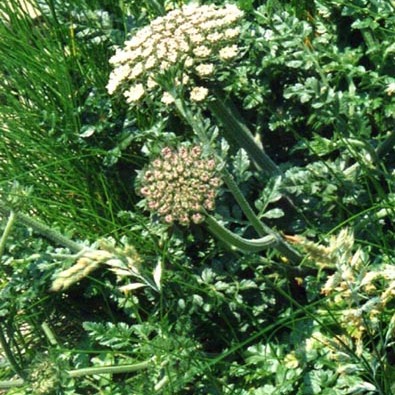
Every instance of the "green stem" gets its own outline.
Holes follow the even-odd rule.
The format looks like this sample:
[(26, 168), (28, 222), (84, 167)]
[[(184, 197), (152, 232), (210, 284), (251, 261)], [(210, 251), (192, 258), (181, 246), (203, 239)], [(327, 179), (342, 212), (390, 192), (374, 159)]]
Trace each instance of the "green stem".
[(395, 131), (392, 131), (386, 139), (377, 147), (376, 152), (376, 156), (379, 158), (383, 158), (388, 152), (392, 150), (395, 144)]
[(211, 233), (229, 246), (235, 248), (248, 252), (258, 252), (271, 247), (275, 246), (277, 242), (277, 238), (273, 235), (267, 235), (259, 239), (246, 239), (239, 236), (235, 234), (227, 229), (222, 225), (211, 215), (207, 215), (205, 220), (207, 224), (208, 228)]
[(16, 216), (15, 212), (11, 210), (9, 214), (8, 220), (4, 230), (2, 236), (0, 240), (0, 258), (3, 255), (6, 242), (7, 239), (11, 231), (12, 227), (15, 222)]
[(259, 236), (270, 235), (276, 238), (276, 243), (273, 247), (287, 258), (294, 264), (299, 264), (302, 260), (302, 256), (293, 248), (276, 232), (260, 220), (255, 213), (235, 182), (231, 174), (224, 168), (222, 172), (223, 178), (229, 189), (247, 218), (258, 234)]
[(4, 328), (3, 328), (0, 323), (0, 344), (3, 351), (9, 363), (14, 371), (21, 379), (25, 379), (25, 375), (22, 369), (19, 365), (14, 356), (9, 346), (5, 336), (4, 333)]
[[(246, 217), (257, 232), (259, 236), (269, 235), (276, 238), (276, 243), (275, 247), (279, 252), (290, 260), (293, 264), (299, 264), (302, 260), (301, 255), (287, 243), (283, 240), (281, 236), (259, 220), (237, 185), (234, 181), (230, 173), (223, 167), (222, 174), (224, 180)], [(192, 128), (197, 136), (206, 146), (210, 146), (210, 142), (202, 125), (202, 121), (192, 114), (190, 110), (185, 105), (183, 101), (174, 93), (175, 104), (180, 114)], [(253, 139), (251, 132), (242, 124), (238, 122), (238, 126), (232, 123), (236, 130), (239, 126), (244, 130), (240, 132), (245, 134), (247, 140), (251, 138), (256, 149), (263, 153), (263, 158), (267, 159), (267, 165), (271, 169), (271, 173), (277, 175), (282, 174), (280, 170), (262, 150)], [(232, 117), (236, 119), (232, 113), (221, 103), (221, 113), (227, 121)]]
[(57, 346), (59, 345), (57, 340), (53, 332), (49, 326), (46, 322), (41, 323), (41, 327), (49, 342), (52, 346)]
[(145, 361), (140, 363), (128, 365), (110, 366), (106, 366), (83, 368), (75, 370), (71, 370), (67, 372), (70, 377), (75, 377), (91, 375), (104, 374), (113, 374), (133, 372), (145, 369), (149, 367), (153, 363), (152, 359)]
[(197, 136), (202, 143), (210, 147), (210, 142), (208, 138), (205, 130), (200, 119), (199, 119), (187, 108), (182, 100), (174, 92), (173, 96), (175, 105), (179, 113), (186, 122), (190, 125)]
[(208, 106), (210, 110), (223, 125), (223, 131), (226, 136), (235, 142), (248, 153), (258, 169), (263, 171), (270, 176), (282, 175), (282, 171), (280, 169), (256, 142), (251, 132), (247, 127), (244, 122), (241, 122), (241, 118), (236, 109), (230, 102), (225, 103), (223, 98), (217, 93), (215, 93), (216, 98), (209, 102)]
[(0, 381), (0, 389), (7, 389), (16, 387), (20, 387), (24, 385), (25, 384), (24, 380), (20, 379), (15, 379), (17, 380), (12, 380)]
[[(20, 222), (26, 226), (31, 227), (34, 231), (56, 243), (68, 248), (74, 252), (78, 252), (82, 250), (84, 246), (71, 240), (48, 226), (22, 213), (15, 213), (16, 220)], [(0, 212), (6, 215), (10, 215), (12, 211), (4, 202), (0, 201)]]
[[(114, 374), (134, 372), (148, 368), (153, 362), (151, 358), (150, 360), (135, 364), (114, 366), (105, 366), (84, 368), (73, 370), (67, 371), (67, 375), (72, 378), (83, 376), (103, 374)], [(20, 380), (4, 381), (0, 381), (0, 388), (9, 388), (23, 385), (24, 381), (21, 379)]]
[(228, 187), (237, 202), (251, 224), (259, 235), (262, 236), (274, 233), (271, 228), (262, 223), (255, 214), (253, 210), (248, 202), (245, 198), (240, 189), (234, 180), (232, 176), (225, 167), (222, 171), (222, 176), (224, 181)]

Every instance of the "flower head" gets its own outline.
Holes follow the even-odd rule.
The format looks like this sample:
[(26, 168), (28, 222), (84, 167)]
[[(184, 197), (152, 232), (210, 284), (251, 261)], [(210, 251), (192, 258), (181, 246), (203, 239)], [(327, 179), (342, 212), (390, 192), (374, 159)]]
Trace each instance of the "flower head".
[(118, 48), (110, 61), (114, 68), (110, 75), (107, 87), (108, 93), (112, 94), (119, 90), (123, 92), (129, 104), (137, 103), (143, 100), (146, 94), (154, 94), (158, 98), (164, 98), (159, 85), (151, 82), (157, 80), (158, 75), (165, 73), (175, 67), (182, 67), (184, 74), (188, 76), (190, 90), (194, 88), (194, 77), (212, 78), (214, 73), (220, 69), (220, 65), (234, 59), (239, 52), (237, 42), (240, 35), (240, 29), (237, 25), (244, 13), (234, 5), (225, 6), (188, 4), (153, 20), (149, 25), (137, 31), (132, 38), (126, 41), (123, 48)]
[(215, 207), (215, 199), (216, 191), (221, 182), (216, 173), (216, 160), (205, 156), (201, 147), (197, 145), (190, 147), (183, 146), (175, 150), (168, 147), (163, 148), (159, 157), (152, 161), (142, 173), (139, 178), (140, 185), (139, 194), (145, 198), (146, 206), (150, 211), (159, 215), (166, 223), (171, 224), (176, 221), (185, 226), (191, 223), (201, 223), (204, 219), (204, 210), (212, 211)]
[(190, 99), (195, 102), (200, 102), (204, 100), (207, 97), (208, 93), (208, 89), (203, 87), (194, 87), (191, 92), (190, 95)]

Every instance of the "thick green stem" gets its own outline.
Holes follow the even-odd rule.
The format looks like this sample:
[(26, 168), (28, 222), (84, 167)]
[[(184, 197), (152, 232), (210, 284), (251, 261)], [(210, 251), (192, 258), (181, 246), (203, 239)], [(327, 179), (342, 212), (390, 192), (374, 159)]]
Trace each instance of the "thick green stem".
[(224, 181), (228, 187), (237, 202), (251, 224), (259, 235), (262, 236), (269, 234), (274, 234), (271, 228), (261, 222), (254, 212), (250, 205), (245, 198), (240, 189), (236, 183), (231, 175), (225, 167), (222, 171), (222, 176)]
[[(59, 244), (69, 249), (73, 252), (80, 252), (84, 247), (84, 246), (71, 240), (48, 226), (22, 213), (17, 212), (19, 213), (15, 213), (16, 219), (19, 222), (31, 228), (38, 233), (54, 242)], [(0, 212), (4, 214), (9, 216), (12, 211), (4, 202), (0, 201)]]
[(11, 210), (9, 214), (8, 220), (5, 228), (3, 232), (2, 236), (0, 240), (0, 258), (3, 255), (6, 242), (7, 239), (11, 231), (12, 227), (15, 222), (16, 218), (16, 216), (15, 212)]
[[(259, 220), (238, 187), (230, 173), (223, 167), (222, 175), (225, 182), (245, 215), (258, 234), (263, 237), (269, 235), (276, 239), (275, 248), (283, 255), (293, 263), (298, 265), (302, 260), (301, 255), (286, 242), (281, 236)], [(236, 119), (232, 113), (227, 109), (223, 103), (217, 100), (217, 107), (225, 121), (230, 122), (234, 132), (237, 136), (237, 129), (256, 148), (262, 154), (266, 164), (270, 170), (271, 175), (280, 175), (281, 171), (262, 150), (253, 139), (251, 132), (241, 123)], [(192, 114), (190, 110), (186, 107), (184, 102), (174, 94), (175, 104), (180, 114), (191, 127), (202, 143), (209, 146), (210, 142), (202, 123), (202, 121)]]
[(302, 256), (293, 248), (276, 232), (260, 220), (255, 214), (253, 210), (235, 182), (231, 174), (225, 169), (223, 169), (222, 174), (224, 180), (235, 199), (251, 224), (259, 235), (259, 236), (270, 235), (275, 237), (276, 243), (273, 247), (293, 263), (298, 265), (302, 260)]
[(237, 113), (236, 109), (229, 101), (225, 104), (223, 99), (216, 93), (216, 98), (209, 102), (208, 106), (210, 110), (223, 125), (223, 133), (229, 138), (234, 141), (247, 152), (259, 170), (261, 170), (270, 176), (275, 176), (283, 174), (280, 169), (256, 142), (251, 132), (244, 123), (240, 121), (240, 117)]
[(145, 369), (149, 367), (153, 363), (152, 359), (145, 361), (140, 363), (128, 365), (110, 366), (106, 366), (83, 368), (75, 370), (70, 370), (67, 372), (69, 377), (75, 377), (91, 375), (106, 374), (115, 374), (133, 372)]
[(207, 225), (210, 232), (216, 237), (227, 244), (230, 247), (236, 248), (248, 252), (258, 252), (268, 248), (275, 246), (277, 242), (277, 238), (273, 235), (267, 235), (259, 239), (246, 239), (239, 236), (235, 234), (227, 229), (222, 225), (211, 215), (207, 215), (206, 220)]

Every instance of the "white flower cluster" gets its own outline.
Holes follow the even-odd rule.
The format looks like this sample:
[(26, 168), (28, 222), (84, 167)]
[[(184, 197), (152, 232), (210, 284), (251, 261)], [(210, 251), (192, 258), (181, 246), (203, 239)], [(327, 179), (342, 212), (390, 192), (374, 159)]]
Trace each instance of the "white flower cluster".
[(163, 94), (161, 101), (166, 104), (170, 104), (172, 99), (167, 92), (162, 93), (157, 81), (157, 76), (176, 66), (183, 67), (183, 76), (175, 83), (192, 86), (190, 93), (190, 100), (198, 102), (204, 100), (208, 94), (208, 89), (194, 84), (194, 77), (201, 79), (212, 77), (219, 65), (235, 58), (239, 54), (239, 49), (236, 43), (239, 37), (240, 29), (236, 24), (243, 17), (243, 12), (234, 5), (228, 4), (224, 6), (190, 4), (171, 11), (165, 16), (156, 18), (147, 26), (137, 31), (135, 35), (125, 43), (124, 48), (118, 48), (115, 54), (110, 61), (114, 68), (110, 76), (107, 86), (108, 93), (112, 94), (118, 89), (122, 91), (128, 104), (137, 103), (143, 99), (146, 93), (158, 91)]

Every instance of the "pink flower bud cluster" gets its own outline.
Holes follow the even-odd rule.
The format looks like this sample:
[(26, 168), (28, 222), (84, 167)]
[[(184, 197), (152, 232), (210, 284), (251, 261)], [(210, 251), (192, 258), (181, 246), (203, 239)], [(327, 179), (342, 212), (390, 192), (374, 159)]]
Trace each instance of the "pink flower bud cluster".
[(201, 223), (204, 219), (204, 210), (210, 211), (214, 210), (216, 192), (221, 183), (220, 178), (216, 176), (217, 166), (216, 159), (205, 157), (200, 146), (196, 145), (191, 147), (182, 146), (176, 150), (166, 147), (161, 151), (161, 155), (150, 163), (141, 174), (139, 179), (141, 187), (139, 192), (145, 199), (147, 209), (159, 215), (166, 223), (171, 224), (176, 221), (185, 226), (191, 223)]
[(135, 35), (125, 43), (123, 48), (118, 48), (114, 56), (109, 61), (114, 67), (107, 85), (107, 90), (111, 94), (118, 90), (122, 91), (128, 104), (140, 103), (147, 93), (158, 93), (163, 95), (161, 101), (169, 105), (172, 101), (167, 92), (163, 92), (156, 81), (158, 75), (176, 66), (184, 69), (177, 83), (190, 87), (190, 99), (197, 102), (204, 100), (208, 93), (207, 89), (194, 83), (194, 76), (204, 79), (211, 78), (220, 64), (231, 60), (237, 56), (239, 52), (237, 44), (241, 30), (237, 25), (244, 13), (235, 5), (228, 4), (224, 6), (188, 4), (179, 9), (172, 10), (167, 15), (156, 18), (147, 26), (137, 31)]

